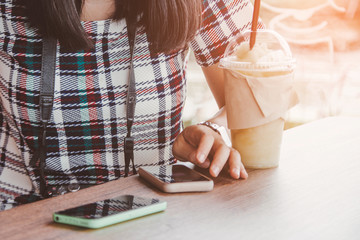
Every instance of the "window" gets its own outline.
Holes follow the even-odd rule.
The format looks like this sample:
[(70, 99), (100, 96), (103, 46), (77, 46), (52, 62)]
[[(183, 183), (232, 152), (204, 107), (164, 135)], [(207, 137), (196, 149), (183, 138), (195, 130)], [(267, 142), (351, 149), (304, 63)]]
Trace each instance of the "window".
[[(288, 127), (328, 116), (344, 115), (349, 116), (360, 115), (360, 0), (262, 0), (260, 15), (267, 27), (280, 33), (288, 42), (297, 61), (297, 66), (295, 74), (294, 85), (299, 96), (300, 102), (297, 106), (290, 110), (288, 114)], [(208, 89), (199, 67), (194, 63), (194, 59), (190, 57), (188, 72), (188, 95), (183, 118), (189, 123), (196, 122), (206, 119), (216, 112), (217, 106)]]

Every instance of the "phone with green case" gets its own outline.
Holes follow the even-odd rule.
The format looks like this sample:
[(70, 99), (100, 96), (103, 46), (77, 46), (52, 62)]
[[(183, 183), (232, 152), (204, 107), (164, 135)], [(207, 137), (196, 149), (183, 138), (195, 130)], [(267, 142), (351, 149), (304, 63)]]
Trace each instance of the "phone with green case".
[(167, 206), (167, 202), (151, 198), (144, 198), (131, 195), (123, 195), (121, 196), (92, 203), (76, 207), (53, 213), (53, 219), (55, 222), (89, 228), (99, 228), (122, 222), (165, 210)]

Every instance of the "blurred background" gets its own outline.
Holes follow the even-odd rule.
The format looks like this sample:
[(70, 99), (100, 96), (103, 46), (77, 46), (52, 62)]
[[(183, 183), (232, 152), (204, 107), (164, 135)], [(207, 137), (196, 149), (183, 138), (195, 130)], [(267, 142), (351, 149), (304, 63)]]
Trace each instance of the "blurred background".
[[(288, 42), (297, 62), (294, 84), (300, 100), (299, 104), (289, 111), (286, 124), (287, 128), (328, 116), (360, 116), (360, 0), (262, 0), (260, 16), (267, 27), (280, 33)], [(194, 124), (210, 117), (217, 112), (217, 106), (207, 85), (201, 69), (196, 63), (194, 58), (191, 54), (188, 67), (187, 98), (184, 113), (184, 125)]]

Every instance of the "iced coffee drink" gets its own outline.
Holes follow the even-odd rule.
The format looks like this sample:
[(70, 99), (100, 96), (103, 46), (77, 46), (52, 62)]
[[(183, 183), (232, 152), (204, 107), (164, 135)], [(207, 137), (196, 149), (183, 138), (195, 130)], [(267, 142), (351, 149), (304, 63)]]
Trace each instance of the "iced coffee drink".
[(248, 168), (270, 168), (278, 166), (284, 125), (284, 118), (287, 110), (296, 104), (297, 98), (292, 86), (293, 72), (295, 64), (288, 46), (281, 36), (272, 31), (265, 30), (257, 33), (257, 41), (251, 51), (248, 43), (250, 32), (246, 32), (230, 43), (226, 51), (225, 56), (221, 61), (220, 66), (225, 69), (225, 99), (228, 118), (228, 126), (231, 130), (232, 146), (240, 152), (243, 164)]

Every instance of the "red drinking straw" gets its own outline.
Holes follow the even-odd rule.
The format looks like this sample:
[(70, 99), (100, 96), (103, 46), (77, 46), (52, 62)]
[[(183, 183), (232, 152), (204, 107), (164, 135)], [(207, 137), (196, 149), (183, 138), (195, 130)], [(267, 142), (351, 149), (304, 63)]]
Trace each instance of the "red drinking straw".
[(251, 28), (250, 41), (250, 50), (252, 49), (255, 43), (256, 39), (257, 28), (259, 15), (260, 5), (261, 0), (255, 0), (254, 4), (254, 8), (252, 22)]

